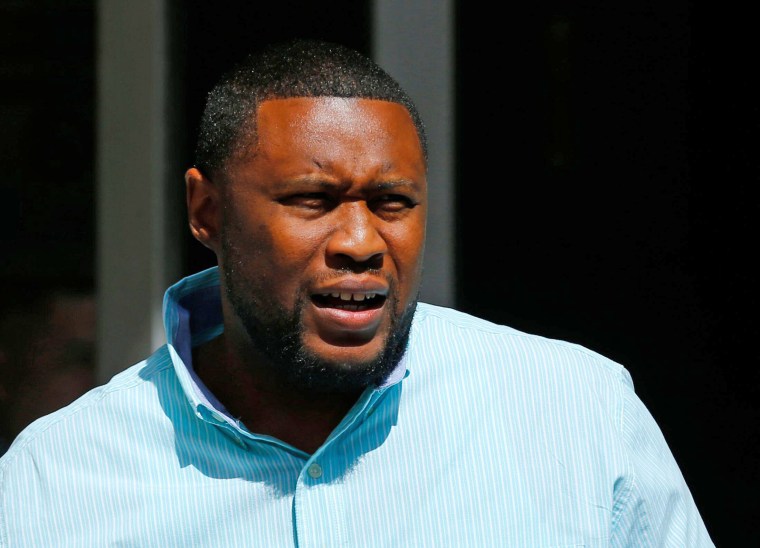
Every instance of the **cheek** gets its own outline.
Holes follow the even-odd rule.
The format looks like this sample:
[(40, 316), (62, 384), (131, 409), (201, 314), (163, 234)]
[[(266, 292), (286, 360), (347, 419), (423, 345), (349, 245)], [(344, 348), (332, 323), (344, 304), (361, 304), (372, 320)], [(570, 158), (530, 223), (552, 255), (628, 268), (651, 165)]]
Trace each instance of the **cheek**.
[(326, 239), (329, 235), (330, 225), (326, 223), (304, 223), (297, 220), (290, 220), (270, 224), (263, 228), (267, 233), (271, 243), (272, 253), (272, 261), (287, 270), (289, 274), (297, 274), (302, 275), (310, 262), (318, 255)]
[[(396, 267), (398, 271), (399, 281), (407, 285), (417, 282), (421, 272), (423, 251), (425, 235), (424, 224), (416, 223), (412, 223), (402, 226), (395, 226), (386, 232), (387, 241)], [(414, 290), (414, 287), (405, 287), (404, 289)]]

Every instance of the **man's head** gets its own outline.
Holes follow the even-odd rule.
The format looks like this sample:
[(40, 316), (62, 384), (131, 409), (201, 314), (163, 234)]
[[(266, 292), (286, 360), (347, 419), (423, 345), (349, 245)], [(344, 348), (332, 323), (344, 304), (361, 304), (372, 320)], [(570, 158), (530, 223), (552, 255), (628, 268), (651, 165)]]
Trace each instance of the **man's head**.
[(243, 362), (295, 388), (324, 392), (349, 392), (386, 378), (405, 350), (420, 283), (426, 213), (426, 159), (423, 127), (410, 100), (390, 76), (362, 55), (337, 45), (312, 42), (294, 42), (249, 58), (210, 93), (199, 140), (197, 165), (186, 173), (190, 226), (194, 236), (216, 253), (222, 276), (225, 333)]
[(220, 79), (208, 95), (200, 126), (195, 152), (195, 166), (205, 173), (210, 175), (223, 169), (228, 160), (249, 150), (257, 141), (255, 112), (262, 101), (298, 97), (337, 97), (378, 99), (402, 104), (409, 112), (416, 127), (424, 155), (427, 160), (427, 144), (424, 125), (413, 101), (394, 79), (370, 59), (356, 51), (338, 44), (314, 40), (293, 40), (288, 42), (272, 44), (248, 56)]

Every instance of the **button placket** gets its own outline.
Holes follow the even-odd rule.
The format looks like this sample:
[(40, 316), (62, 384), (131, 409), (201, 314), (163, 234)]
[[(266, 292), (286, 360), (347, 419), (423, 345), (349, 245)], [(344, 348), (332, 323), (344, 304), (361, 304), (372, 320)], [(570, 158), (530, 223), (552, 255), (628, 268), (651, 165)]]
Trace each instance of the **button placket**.
[(339, 487), (331, 483), (333, 471), (333, 464), (322, 448), (310, 458), (302, 470), (296, 488), (293, 512), (295, 534), (298, 546), (349, 546), (347, 516)]

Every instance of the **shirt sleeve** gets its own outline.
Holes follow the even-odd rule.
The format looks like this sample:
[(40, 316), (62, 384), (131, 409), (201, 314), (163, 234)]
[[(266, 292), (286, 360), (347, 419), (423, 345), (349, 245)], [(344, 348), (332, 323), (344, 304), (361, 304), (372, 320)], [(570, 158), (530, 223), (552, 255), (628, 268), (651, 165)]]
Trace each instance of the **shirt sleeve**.
[(714, 547), (691, 493), (659, 427), (651, 414), (635, 393), (629, 372), (623, 370), (621, 430), (630, 469), (624, 478), (619, 478), (614, 487), (614, 502), (612, 520), (612, 546), (627, 547), (688, 547), (693, 548)]

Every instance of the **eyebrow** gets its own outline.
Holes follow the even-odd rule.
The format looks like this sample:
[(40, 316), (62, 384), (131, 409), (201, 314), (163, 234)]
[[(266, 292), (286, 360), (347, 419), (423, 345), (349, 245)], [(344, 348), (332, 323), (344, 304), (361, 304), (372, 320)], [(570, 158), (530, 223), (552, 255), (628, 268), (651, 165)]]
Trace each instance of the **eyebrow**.
[[(293, 187), (297, 187), (302, 185), (325, 190), (341, 189), (349, 187), (350, 183), (338, 181), (328, 181), (318, 178), (312, 178), (308, 177), (298, 178), (282, 181), (275, 183), (276, 190), (280, 191), (287, 190)], [(420, 187), (419, 183), (408, 179), (398, 179), (387, 181), (371, 181), (364, 187), (377, 191), (386, 191), (401, 188), (405, 188), (417, 191)]]
[(419, 189), (419, 184), (414, 181), (406, 179), (399, 179), (401, 180), (385, 181), (375, 183), (374, 188), (381, 191), (390, 190), (401, 187), (406, 187), (415, 190)]
[(303, 186), (307, 186), (314, 187), (326, 190), (341, 186), (342, 184), (317, 178), (313, 178), (306, 176), (308, 177), (302, 177), (274, 182), (274, 186), (276, 190), (287, 190), (292, 187)]

